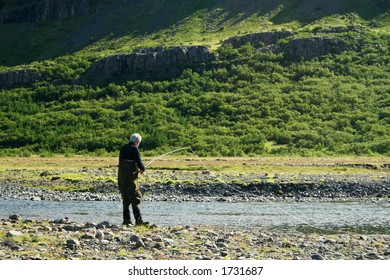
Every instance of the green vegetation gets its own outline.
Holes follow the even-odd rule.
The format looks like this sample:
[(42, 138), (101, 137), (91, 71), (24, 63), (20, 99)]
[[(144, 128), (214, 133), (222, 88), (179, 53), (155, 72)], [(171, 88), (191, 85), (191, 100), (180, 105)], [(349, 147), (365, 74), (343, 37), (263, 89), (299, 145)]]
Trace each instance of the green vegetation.
[[(157, 155), (177, 147), (191, 146), (199, 156), (290, 155), (316, 156), (331, 155), (390, 155), (390, 87), (389, 14), (381, 12), (379, 1), (372, 1), (371, 9), (362, 9), (358, 2), (340, 11), (356, 13), (337, 16), (323, 11), (304, 18), (295, 8), (301, 1), (286, 1), (286, 5), (274, 6), (258, 0), (255, 5), (243, 0), (245, 5), (237, 5), (232, 1), (225, 5), (220, 1), (198, 1), (196, 6), (186, 5), (181, 1), (143, 1), (131, 8), (136, 18), (130, 17), (119, 23), (121, 5), (116, 3), (115, 10), (101, 23), (107, 26), (116, 26), (114, 34), (106, 34), (102, 31), (84, 45), (80, 43), (68, 48), (70, 55), (56, 45), (64, 41), (56, 36), (75, 36), (72, 26), (91, 31), (91, 16), (38, 24), (37, 32), (52, 30), (52, 41), (45, 34), (38, 38), (33, 34), (25, 35), (24, 31), (11, 33), (25, 24), (12, 24), (0, 27), (0, 36), (15, 36), (15, 42), (29, 47), (35, 41), (36, 52), (14, 49), (19, 55), (8, 55), (14, 43), (0, 43), (2, 70), (25, 63), (50, 76), (50, 80), (19, 88), (0, 90), (0, 156), (17, 155), (21, 156), (63, 154), (68, 155), (93, 153), (100, 156), (116, 154), (132, 132), (140, 132), (143, 137), (142, 148), (146, 155)], [(93, 61), (106, 55), (130, 50), (140, 46), (174, 45), (179, 44), (206, 44), (219, 54), (219, 59), (211, 69), (200, 74), (188, 69), (176, 79), (159, 81), (117, 81), (101, 86), (75, 85), (71, 82), (80, 76)], [(228, 46), (220, 47), (221, 40), (233, 36), (261, 30), (293, 29), (301, 37), (331, 26), (350, 26), (351, 24), (366, 26), (358, 35), (364, 41), (362, 50), (329, 55), (309, 60), (288, 61), (280, 54), (258, 52), (250, 43), (238, 49)], [(339, 33), (345, 40), (354, 44), (357, 34)], [(93, 15), (103, 17), (105, 9), (101, 8)], [(104, 1), (97, 1), (99, 6), (104, 7)], [(163, 8), (168, 2), (172, 10)]]

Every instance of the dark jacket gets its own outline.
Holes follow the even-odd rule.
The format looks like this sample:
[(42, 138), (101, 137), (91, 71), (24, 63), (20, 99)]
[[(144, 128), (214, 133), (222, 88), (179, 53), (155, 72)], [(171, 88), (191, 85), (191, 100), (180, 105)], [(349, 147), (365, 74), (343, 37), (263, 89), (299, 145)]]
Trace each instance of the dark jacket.
[(132, 162), (136, 163), (138, 168), (143, 171), (145, 171), (145, 167), (141, 159), (139, 148), (134, 145), (135, 144), (130, 142), (122, 147), (120, 151), (119, 159), (119, 163), (121, 163), (121, 161), (125, 161)]

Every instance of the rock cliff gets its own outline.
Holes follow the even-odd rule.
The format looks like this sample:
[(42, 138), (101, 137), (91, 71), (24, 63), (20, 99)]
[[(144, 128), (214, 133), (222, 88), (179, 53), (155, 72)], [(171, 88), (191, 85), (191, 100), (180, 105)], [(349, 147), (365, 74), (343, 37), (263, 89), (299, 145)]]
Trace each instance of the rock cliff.
[(350, 45), (340, 39), (331, 37), (323, 36), (319, 36), (317, 37), (308, 37), (293, 39), (284, 44), (280, 45), (280, 51), (282, 51), (287, 59), (294, 59), (299, 58), (310, 59), (315, 57), (319, 57), (330, 53), (335, 54), (341, 53), (343, 51), (350, 49), (351, 47)]
[(186, 68), (191, 68), (196, 71), (200, 71), (204, 68), (206, 64), (216, 60), (217, 56), (211, 53), (207, 47), (203, 46), (178, 46), (174, 47), (161, 47), (141, 49), (136, 50), (132, 53), (111, 55), (93, 63), (86, 73), (87, 79), (92, 80), (112, 77), (113, 76), (121, 76), (125, 75), (128, 78), (151, 78), (156, 79), (173, 77), (180, 74)]
[(46, 79), (48, 77), (37, 71), (29, 69), (19, 69), (15, 70), (11, 70), (6, 72), (0, 73), (0, 88), (9, 88), (23, 85), (30, 84), (37, 81), (42, 81)]
[(331, 33), (335, 33), (355, 31), (359, 31), (358, 27), (353, 29), (344, 27), (342, 28), (337, 28), (321, 30), (321, 33), (327, 33), (327, 36), (321, 35), (312, 35), (305, 37), (294, 38), (292, 33), (288, 31), (272, 32), (256, 33), (238, 37), (231, 38), (223, 42), (223, 44), (232, 44), (233, 47), (237, 48), (249, 42), (260, 51), (279, 53), (284, 53), (286, 59), (296, 59), (300, 58), (309, 59), (332, 53), (336, 54), (349, 49), (352, 49), (351, 45), (345, 41), (340, 39), (340, 37), (332, 36)]
[(244, 45), (249, 42), (250, 43), (254, 46), (256, 47), (260, 47), (264, 46), (277, 44), (280, 39), (283, 39), (289, 37), (293, 35), (293, 33), (289, 31), (277, 31), (275, 32), (270, 32), (254, 33), (241, 36), (235, 37), (230, 38), (224, 41), (222, 45), (231, 44), (234, 48), (238, 48)]
[[(204, 70), (210, 62), (217, 60), (217, 56), (204, 46), (178, 46), (176, 47), (161, 47), (141, 49), (136, 50), (132, 53), (111, 55), (104, 58), (93, 63), (83, 76), (74, 83), (80, 84), (89, 83), (93, 84), (101, 82), (107, 82), (113, 79), (121, 79), (125, 80), (136, 79), (158, 79), (171, 78), (181, 74), (185, 68), (190, 68), (195, 71), (200, 72)], [(0, 88), (8, 88), (25, 85), (51, 78), (46, 75), (29, 68), (12, 70), (6, 72), (0, 73)]]
[(37, 0), (33, 1), (27, 0), (19, 0), (17, 4), (12, 0), (6, 0), (1, 2), (0, 11), (0, 24), (10, 23), (33, 22), (46, 21), (56, 19), (64, 19), (83, 15), (88, 13), (90, 9), (90, 0)]

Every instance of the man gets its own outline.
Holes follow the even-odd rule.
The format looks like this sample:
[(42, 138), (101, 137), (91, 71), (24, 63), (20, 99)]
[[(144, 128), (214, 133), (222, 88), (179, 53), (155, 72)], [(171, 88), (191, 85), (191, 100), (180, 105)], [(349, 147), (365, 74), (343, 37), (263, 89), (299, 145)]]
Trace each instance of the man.
[(138, 133), (136, 133), (131, 135), (130, 142), (121, 148), (119, 157), (118, 180), (119, 190), (120, 190), (123, 202), (123, 225), (132, 225), (129, 207), (131, 203), (136, 225), (147, 225), (147, 223), (143, 222), (139, 206), (140, 206), (142, 196), (138, 180), (138, 173), (142, 174), (145, 170), (145, 167), (141, 159), (139, 148), (142, 138)]

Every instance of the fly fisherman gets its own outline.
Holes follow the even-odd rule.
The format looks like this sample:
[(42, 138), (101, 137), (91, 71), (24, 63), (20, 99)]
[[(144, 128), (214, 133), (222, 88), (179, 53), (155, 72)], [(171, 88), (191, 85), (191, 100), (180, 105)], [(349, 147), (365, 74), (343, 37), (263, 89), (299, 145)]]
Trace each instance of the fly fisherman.
[(129, 207), (131, 203), (136, 225), (146, 225), (149, 223), (143, 222), (139, 206), (140, 206), (142, 196), (138, 180), (138, 174), (145, 172), (145, 167), (141, 159), (140, 152), (138, 148), (142, 139), (139, 134), (136, 133), (131, 135), (130, 142), (121, 148), (119, 157), (118, 180), (119, 189), (121, 193), (123, 204), (123, 225), (132, 225)]

